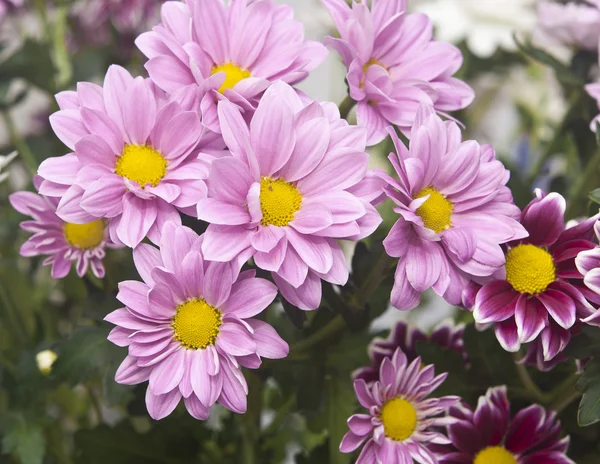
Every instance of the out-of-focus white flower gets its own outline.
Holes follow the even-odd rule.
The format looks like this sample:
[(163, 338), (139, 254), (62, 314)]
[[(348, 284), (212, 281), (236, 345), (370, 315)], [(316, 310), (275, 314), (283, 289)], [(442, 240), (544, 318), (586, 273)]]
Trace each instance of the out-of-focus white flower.
[(37, 367), (43, 375), (47, 375), (51, 373), (52, 367), (58, 356), (54, 351), (48, 349), (37, 353), (36, 358)]
[(9, 174), (8, 172), (2, 172), (3, 169), (17, 156), (17, 152), (15, 151), (5, 156), (0, 156), (0, 183), (1, 183), (8, 178)]
[(436, 26), (436, 39), (443, 41), (458, 42), (465, 38), (468, 47), (476, 55), (483, 58), (491, 56), (499, 47), (509, 51), (516, 50), (516, 44), (513, 38), (515, 32), (531, 30), (535, 23), (535, 12), (533, 6), (533, 0), (416, 0), (413, 4), (414, 10), (428, 15)]

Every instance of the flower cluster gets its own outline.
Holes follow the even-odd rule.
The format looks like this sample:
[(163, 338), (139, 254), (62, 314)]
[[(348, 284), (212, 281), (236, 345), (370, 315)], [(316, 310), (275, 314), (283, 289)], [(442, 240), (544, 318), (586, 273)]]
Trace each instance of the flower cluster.
[(538, 3), (538, 18), (539, 24), (543, 31), (560, 42), (567, 45), (575, 46), (594, 51), (598, 49), (600, 37), (600, 0), (587, 0), (584, 2), (566, 1), (568, 2), (544, 1)]

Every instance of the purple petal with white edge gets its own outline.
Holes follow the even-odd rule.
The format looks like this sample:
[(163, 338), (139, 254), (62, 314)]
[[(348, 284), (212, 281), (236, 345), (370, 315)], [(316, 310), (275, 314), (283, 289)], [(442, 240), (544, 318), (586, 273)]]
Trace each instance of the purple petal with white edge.
[(268, 307), (273, 301), (277, 295), (277, 289), (274, 284), (264, 279), (256, 278), (252, 279), (247, 279), (237, 282), (232, 286), (230, 295), (226, 302), (222, 304), (220, 309), (225, 313), (232, 313), (237, 317), (243, 319), (249, 318), (258, 314)]
[(289, 352), (289, 346), (279, 335), (272, 326), (262, 321), (254, 319), (250, 319), (246, 321), (254, 330), (253, 338), (256, 344), (256, 352), (259, 356), (271, 359), (281, 359), (286, 357)]
[(540, 200), (534, 200), (524, 209), (521, 221), (522, 225), (526, 228), (530, 235), (524, 240), (537, 246), (545, 246), (552, 245), (558, 238), (565, 228), (564, 219), (564, 215), (566, 207), (566, 201), (560, 194), (552, 192)]
[(576, 319), (576, 309), (575, 304), (571, 298), (565, 294), (559, 291), (551, 289), (546, 289), (544, 292), (540, 293), (537, 297), (545, 307), (550, 315), (554, 320), (558, 324), (565, 329), (572, 327)]
[(515, 320), (520, 343), (528, 343), (534, 340), (541, 332), (548, 323), (548, 318), (546, 309), (537, 298), (530, 298), (529, 295), (521, 294), (518, 299), (515, 308)]
[(475, 321), (482, 324), (492, 322), (499, 322), (507, 319), (514, 315), (515, 308), (519, 294), (513, 290), (512, 286), (507, 282), (502, 280), (498, 280), (485, 285), (481, 289), (477, 294), (473, 314)]
[(509, 319), (504, 321), (496, 323), (494, 327), (495, 332), (498, 340), (501, 345), (506, 351), (512, 352), (516, 352), (520, 349), (520, 344), (516, 325), (513, 319)]
[(151, 417), (155, 420), (160, 420), (171, 414), (178, 404), (181, 398), (181, 395), (178, 389), (176, 389), (164, 395), (156, 395), (152, 392), (150, 387), (148, 387), (146, 393), (146, 406)]

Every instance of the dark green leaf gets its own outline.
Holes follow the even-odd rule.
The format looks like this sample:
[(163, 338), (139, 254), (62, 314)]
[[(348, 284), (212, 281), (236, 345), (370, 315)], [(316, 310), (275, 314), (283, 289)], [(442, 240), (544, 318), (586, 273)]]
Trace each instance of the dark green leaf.
[(19, 421), (4, 437), (2, 441), (2, 446), (3, 454), (11, 454), (17, 457), (21, 464), (42, 464), (45, 452), (45, 440), (43, 431), (39, 426)]
[(330, 376), (326, 378), (327, 398), (327, 412), (329, 435), (329, 464), (346, 464), (350, 462), (350, 455), (344, 454), (339, 451), (339, 446), (343, 437), (348, 431), (347, 420), (353, 413), (355, 409), (357, 400), (352, 385), (351, 378), (345, 379)]
[(598, 204), (600, 204), (600, 188), (599, 188), (590, 192), (589, 195), (588, 194), (590, 200)]
[(22, 47), (13, 54), (0, 65), (0, 81), (6, 82), (16, 78), (21, 78), (40, 88), (54, 93), (54, 82), (52, 77), (54, 73), (54, 66), (50, 54), (50, 50), (47, 44), (28, 39), (23, 43)]
[(580, 333), (572, 338), (564, 352), (569, 356), (579, 359), (584, 359), (596, 355), (600, 355), (600, 328), (591, 326), (582, 326)]
[(580, 426), (588, 426), (600, 421), (600, 359), (594, 359), (587, 363), (583, 374), (577, 385), (577, 389), (583, 393), (578, 412), (578, 422)]

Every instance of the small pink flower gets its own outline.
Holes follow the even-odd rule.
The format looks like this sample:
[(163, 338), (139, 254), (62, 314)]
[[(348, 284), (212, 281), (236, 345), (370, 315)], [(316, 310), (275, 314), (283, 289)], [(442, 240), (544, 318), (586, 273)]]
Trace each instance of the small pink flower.
[(533, 405), (521, 410), (511, 417), (510, 404), (506, 394), (506, 387), (489, 388), (485, 396), (480, 397), (475, 411), (468, 405), (464, 403), (451, 407), (449, 411), (449, 417), (454, 418), (455, 422), (447, 426), (448, 435), (453, 444), (449, 445), (435, 446), (440, 458), (438, 462), (446, 464), (463, 464), (467, 463), (482, 464), (496, 463), (507, 464), (575, 464), (566, 454), (569, 444), (569, 437), (561, 438), (561, 427), (555, 412), (548, 411), (538, 405)]
[(197, 92), (201, 99), (201, 109), (204, 124), (215, 132), (219, 131), (217, 101), (230, 100), (244, 111), (252, 112), (262, 94), (273, 81), (280, 80), (290, 84), (295, 84), (305, 79), (327, 56), (327, 51), (323, 45), (317, 42), (305, 40), (302, 24), (293, 19), (293, 11), (288, 5), (277, 5), (271, 0), (234, 0), (228, 5), (222, 0), (188, 0), (184, 3), (171, 1), (165, 3), (162, 8), (162, 22), (151, 31), (143, 34), (136, 41), (137, 46), (149, 59), (146, 67), (152, 80), (161, 88), (170, 93)]
[(322, 0), (333, 18), (341, 38), (328, 37), (325, 42), (339, 53), (348, 71), (347, 76), (351, 97), (358, 102), (357, 109), (358, 124), (368, 129), (367, 145), (373, 145), (381, 141), (387, 136), (386, 127), (393, 124), (408, 132), (413, 124), (419, 105), (423, 103), (434, 106), (437, 112), (453, 111), (467, 107), (474, 98), (474, 92), (468, 85), (452, 76), (462, 65), (462, 55), (458, 48), (448, 43), (437, 42), (432, 38), (433, 27), (429, 18), (423, 14), (407, 14), (405, 0), (373, 1), (370, 9), (367, 2), (353, 3), (351, 8), (345, 0)]
[(362, 378), (354, 381), (354, 388), (360, 404), (368, 410), (367, 414), (355, 414), (348, 419), (349, 432), (345, 435), (340, 445), (340, 452), (351, 453), (365, 443), (356, 464), (407, 464), (415, 461), (421, 464), (437, 463), (438, 456), (428, 448), (433, 444), (447, 444), (451, 442), (438, 429), (455, 421), (451, 418), (438, 416), (460, 400), (455, 396), (447, 396), (439, 398), (427, 398), (445, 379), (448, 374), (434, 375), (434, 366), (422, 366), (421, 359), (417, 358), (410, 363), (400, 349), (397, 349), (391, 358), (385, 358), (380, 367), (378, 380), (369, 386)]
[(336, 239), (360, 239), (372, 233), (382, 220), (372, 204), (382, 197), (382, 182), (377, 175), (368, 172), (364, 130), (340, 120), (337, 108), (315, 102), (304, 105), (292, 87), (280, 81), (274, 84), (265, 92), (250, 123), (246, 123), (237, 107), (228, 101), (219, 102), (219, 115), (223, 136), (232, 156), (215, 160), (210, 168), (208, 197), (198, 202), (198, 217), (210, 223), (205, 235), (203, 251), (208, 260), (227, 262), (241, 253), (247, 253), (259, 268), (270, 271), (281, 293), (290, 303), (304, 310), (317, 309), (321, 299), (321, 279), (343, 286), (348, 278), (348, 266)]
[(149, 81), (139, 77), (134, 79), (125, 69), (112, 65), (106, 76), (103, 88), (92, 83), (78, 83), (77, 92), (61, 92), (56, 96), (61, 109), (50, 117), (51, 124), (58, 137), (75, 152), (61, 157), (47, 159), (40, 165), (39, 173), (44, 179), (40, 187), (40, 193), (61, 198), (56, 212), (63, 220), (75, 223), (87, 222), (99, 218), (107, 218), (111, 239), (134, 248), (146, 236), (156, 243), (160, 238), (161, 225), (169, 221), (181, 223), (178, 210), (193, 214), (197, 202), (206, 195), (207, 190), (204, 180), (208, 172), (206, 161), (198, 158), (196, 148), (218, 143), (201, 124), (197, 112), (189, 110), (180, 102), (168, 100)]
[(398, 153), (389, 156), (398, 178), (387, 177), (389, 185), (384, 189), (395, 204), (394, 210), (400, 216), (383, 243), (387, 253), (391, 256), (400, 258), (390, 301), (396, 309), (407, 310), (418, 306), (422, 292), (430, 287), (452, 305), (461, 305), (462, 294), (470, 281), (484, 279), (503, 267), (505, 260), (501, 245), (528, 235), (518, 221), (519, 209), (514, 205), (510, 191), (506, 186), (510, 174), (497, 159), (491, 146), (481, 146), (475, 141), (461, 141), (461, 132), (456, 123), (449, 121), (443, 122), (429, 107), (421, 106), (412, 130), (409, 149), (402, 144), (394, 132), (390, 131)]
[(261, 357), (276, 359), (287, 357), (288, 346), (270, 325), (253, 317), (265, 310), (277, 295), (276, 286), (264, 279), (256, 278), (254, 271), (239, 272), (241, 262), (216, 263), (206, 260), (201, 251), (203, 238), (186, 227), (168, 223), (163, 228), (160, 250), (150, 245), (140, 244), (134, 251), (134, 263), (144, 282), (128, 281), (120, 283), (117, 298), (126, 306), (111, 313), (105, 319), (117, 326), (110, 333), (109, 340), (119, 346), (127, 346), (129, 353), (117, 371), (115, 379), (119, 383), (131, 385), (149, 381), (146, 402), (149, 413), (154, 419), (164, 418), (173, 411), (182, 398), (189, 413), (197, 419), (207, 419), (212, 405), (216, 402), (237, 413), (245, 413), (248, 387), (240, 367), (255, 369), (261, 365)]
[(461, 354), (465, 362), (468, 358), (463, 344), (464, 324), (455, 325), (451, 322), (443, 322), (436, 326), (429, 335), (403, 321), (399, 321), (394, 327), (386, 339), (377, 337), (369, 344), (368, 351), (371, 365), (360, 368), (352, 375), (355, 380), (362, 379), (369, 384), (378, 379), (380, 367), (385, 358), (391, 358), (398, 347), (405, 354), (409, 363), (418, 357), (415, 344), (419, 341), (432, 343)]
[(600, 38), (600, 0), (587, 0), (585, 3), (567, 2), (560, 3), (555, 1), (543, 1), (538, 4), (538, 18), (540, 26), (548, 35), (555, 38), (563, 44), (577, 46), (592, 51), (598, 49), (598, 45)]
[[(598, 217), (590, 218), (571, 228), (565, 228), (564, 216), (566, 200), (557, 193), (546, 194), (539, 189), (534, 192), (536, 196), (522, 212), (521, 222), (530, 235), (525, 238), (508, 244), (505, 267), (477, 292), (474, 303), (474, 317), (476, 322), (482, 324), (494, 323), (495, 332), (500, 343), (506, 351), (517, 352), (522, 343), (534, 343), (529, 347), (528, 362), (543, 355), (543, 361), (547, 363), (559, 355), (569, 342), (574, 325), (579, 321), (593, 321), (599, 301), (599, 296), (584, 285), (583, 276), (576, 267), (575, 258), (582, 251), (594, 249), (593, 236), (593, 225)], [(544, 370), (553, 366), (539, 363)]]
[[(105, 248), (115, 248), (119, 246), (112, 243), (109, 238), (105, 220), (99, 219), (81, 224), (68, 223), (60, 219), (56, 214), (58, 199), (23, 191), (10, 194), (9, 200), (14, 209), (23, 214), (29, 216), (33, 219), (20, 223), (22, 229), (33, 234), (21, 247), (20, 254), (25, 257), (48, 255), (42, 265), (52, 265), (52, 277), (56, 279), (63, 278), (67, 275), (74, 263), (78, 275), (82, 278), (90, 267), (96, 277), (103, 278), (105, 273), (102, 261), (105, 256)], [(35, 182), (37, 187), (42, 179), (36, 178)]]

